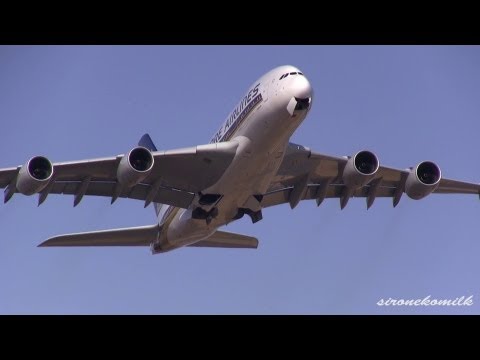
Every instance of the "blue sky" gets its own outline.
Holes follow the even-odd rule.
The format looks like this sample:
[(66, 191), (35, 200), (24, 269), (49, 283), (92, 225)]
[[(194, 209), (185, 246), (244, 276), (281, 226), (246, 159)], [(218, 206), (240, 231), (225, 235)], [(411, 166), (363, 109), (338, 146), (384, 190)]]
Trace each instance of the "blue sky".
[[(264, 220), (254, 225), (246, 217), (225, 229), (259, 237), (259, 250), (187, 249), (151, 256), (148, 248), (36, 248), (40, 241), (57, 234), (151, 224), (156, 220), (152, 206), (144, 210), (142, 201), (120, 199), (111, 207), (110, 199), (87, 197), (74, 209), (72, 196), (51, 195), (39, 209), (36, 198), (17, 195), (7, 204), (0, 204), (0, 314), (415, 314), (480, 313), (480, 243), (479, 238), (480, 202), (475, 195), (433, 195), (419, 202), (404, 197), (394, 210), (389, 199), (378, 199), (367, 212), (364, 199), (352, 199), (342, 212), (337, 200), (326, 200), (318, 209), (313, 201), (302, 203), (293, 211), (286, 205), (264, 210)], [(382, 164), (405, 169), (423, 160), (437, 161), (445, 177), (480, 182), (478, 134), (480, 118), (480, 47), (453, 46), (223, 46), (0, 46), (0, 121), (1, 125), (0, 168), (21, 165), (34, 155), (45, 155), (53, 161), (77, 160), (121, 154), (132, 148), (143, 133), (149, 132), (160, 150), (207, 143), (248, 87), (265, 72), (279, 65), (292, 64), (302, 69), (316, 91), (312, 111), (291, 140), (327, 154), (348, 155), (365, 148), (376, 152)], [(474, 295), (473, 307), (380, 307), (375, 304), (382, 298), (412, 299), (428, 297), (449, 298)]]

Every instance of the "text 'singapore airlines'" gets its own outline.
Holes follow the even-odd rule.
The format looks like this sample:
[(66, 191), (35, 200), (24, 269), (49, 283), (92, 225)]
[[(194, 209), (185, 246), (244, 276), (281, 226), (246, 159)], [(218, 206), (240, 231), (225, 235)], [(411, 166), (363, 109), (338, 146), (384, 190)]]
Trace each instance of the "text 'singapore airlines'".
[(211, 143), (214, 143), (228, 140), (245, 119), (248, 115), (254, 108), (257, 104), (261, 103), (262, 99), (262, 95), (258, 91), (260, 84), (259, 82), (254, 88), (249, 91), (241, 101), (234, 109), (225, 122), (220, 128), (214, 136), (211, 141)]

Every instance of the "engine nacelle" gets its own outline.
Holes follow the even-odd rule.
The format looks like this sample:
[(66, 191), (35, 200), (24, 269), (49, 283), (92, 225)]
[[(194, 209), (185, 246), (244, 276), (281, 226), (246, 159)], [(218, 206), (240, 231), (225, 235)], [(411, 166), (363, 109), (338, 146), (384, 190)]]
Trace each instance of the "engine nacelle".
[(21, 168), (17, 176), (16, 187), (19, 192), (25, 195), (32, 195), (42, 191), (47, 186), (51, 179), (53, 174), (53, 166), (47, 158), (42, 156), (37, 156), (32, 158), (23, 166)]
[(441, 171), (439, 167), (434, 163), (429, 161), (419, 163), (415, 168), (413, 168), (409, 174), (405, 184), (405, 191), (408, 196), (413, 199), (417, 200), (421, 199), (425, 197), (434, 191), (438, 186), (440, 182), (441, 178)]
[(349, 187), (359, 188), (367, 184), (371, 180), (372, 180), (379, 168), (379, 162), (377, 156), (373, 153), (369, 151), (361, 151), (349, 158), (343, 172), (343, 176), (342, 178), (345, 185)]
[(153, 156), (149, 150), (143, 147), (136, 147), (127, 154), (123, 156), (117, 170), (117, 178), (120, 184), (124, 186), (131, 187), (137, 184), (146, 178), (152, 170), (154, 164), (154, 160)]

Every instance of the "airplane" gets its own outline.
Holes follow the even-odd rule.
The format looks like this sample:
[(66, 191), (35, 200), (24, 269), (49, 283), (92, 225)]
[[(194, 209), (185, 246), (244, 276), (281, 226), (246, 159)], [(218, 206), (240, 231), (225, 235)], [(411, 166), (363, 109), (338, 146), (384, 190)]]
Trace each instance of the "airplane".
[(8, 202), (16, 192), (25, 195), (38, 194), (38, 205), (42, 204), (49, 194), (73, 194), (73, 205), (77, 206), (85, 195), (109, 197), (112, 204), (119, 198), (143, 200), (145, 208), (153, 203), (157, 218), (155, 225), (61, 235), (49, 239), (37, 246), (43, 247), (96, 246), (149, 246), (152, 254), (162, 253), (183, 247), (258, 248), (258, 240), (254, 237), (217, 230), (222, 226), (248, 215), (253, 224), (263, 219), (262, 209), (288, 203), (293, 210), (301, 200), (315, 200), (318, 207), (326, 198), (338, 198), (342, 210), (352, 197), (366, 198), (367, 210), (378, 197), (392, 198), (394, 208), (404, 194), (417, 201), (433, 193), (480, 194), (480, 185), (442, 178), (440, 167), (432, 161), (425, 161), (404, 170), (381, 165), (376, 154), (368, 150), (362, 150), (350, 156), (333, 156), (314, 152), (309, 148), (288, 141), (312, 108), (313, 90), (308, 78), (297, 67), (286, 65), (273, 69), (255, 81), (229, 115), (208, 144), (172, 150), (158, 151), (149, 135), (145, 134), (134, 149), (123, 155), (79, 161), (53, 163), (44, 156), (34, 156), (22, 166), (0, 169), (0, 188), (4, 188), (4, 203)]

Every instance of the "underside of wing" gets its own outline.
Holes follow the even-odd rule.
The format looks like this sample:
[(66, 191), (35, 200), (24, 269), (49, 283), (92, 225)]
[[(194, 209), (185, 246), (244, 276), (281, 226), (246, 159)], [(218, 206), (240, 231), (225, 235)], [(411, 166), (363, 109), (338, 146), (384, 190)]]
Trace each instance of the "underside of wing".
[[(302, 195), (300, 201), (305, 200), (317, 200), (318, 206), (324, 199), (333, 198), (337, 198), (341, 199), (347, 188), (342, 184), (329, 184), (324, 195), (320, 195), (322, 188), (322, 184), (309, 184)], [(291, 202), (294, 187), (289, 187), (287, 188), (281, 189), (270, 192), (264, 195), (262, 200), (261, 205), (264, 208), (282, 204), (290, 204)], [(382, 197), (394, 197), (396, 189), (392, 187), (382, 186), (375, 189), (375, 198)], [(354, 191), (354, 192), (350, 197), (364, 198), (368, 199), (373, 187), (367, 185)]]
[(460, 181), (447, 179), (441, 179), (440, 183), (438, 187), (435, 191), (435, 193), (448, 194), (473, 194), (480, 195), (480, 185), (478, 184)]
[(144, 201), (146, 206), (154, 202), (185, 208), (191, 204), (196, 194), (216, 183), (229, 166), (235, 156), (238, 142), (230, 141), (167, 151), (152, 151), (142, 146), (136, 147), (126, 154), (113, 157), (51, 164), (47, 158), (40, 156), (30, 159), (25, 165), (14, 168), (0, 170), (0, 188), (5, 188), (4, 202), (9, 201), (16, 192), (26, 195), (39, 194), (38, 204), (43, 203), (49, 194), (74, 194), (74, 206), (78, 205), (85, 195), (110, 197), (112, 203), (119, 198), (130, 198)]
[[(167, 187), (158, 187), (151, 201), (183, 208), (187, 208), (191, 203), (195, 197), (194, 193)], [(117, 182), (102, 182), (96, 181), (88, 184), (83, 195), (92, 196), (101, 196), (110, 198), (115, 194), (117, 187)], [(132, 187), (121, 189), (117, 196), (119, 198), (126, 198), (144, 201), (148, 198), (149, 194), (152, 190), (152, 186), (148, 184), (137, 184)], [(49, 193), (56, 194), (65, 194), (74, 195), (74, 204), (79, 204), (78, 195), (83, 182), (68, 182), (56, 181)]]
[(381, 166), (376, 155), (368, 151), (360, 151), (352, 156), (338, 157), (316, 153), (301, 145), (289, 144), (283, 161), (268, 191), (263, 197), (261, 207), (267, 207), (288, 202), (293, 209), (301, 200), (316, 199), (318, 205), (326, 198), (339, 198), (342, 210), (346, 205), (351, 197), (362, 197), (366, 199), (368, 209), (377, 197), (391, 197), (395, 207), (404, 193), (414, 200), (422, 199), (432, 193), (448, 194), (480, 194), (480, 184), (452, 180), (443, 178), (440, 169), (435, 163), (428, 161), (421, 162), (416, 166), (404, 170)]

